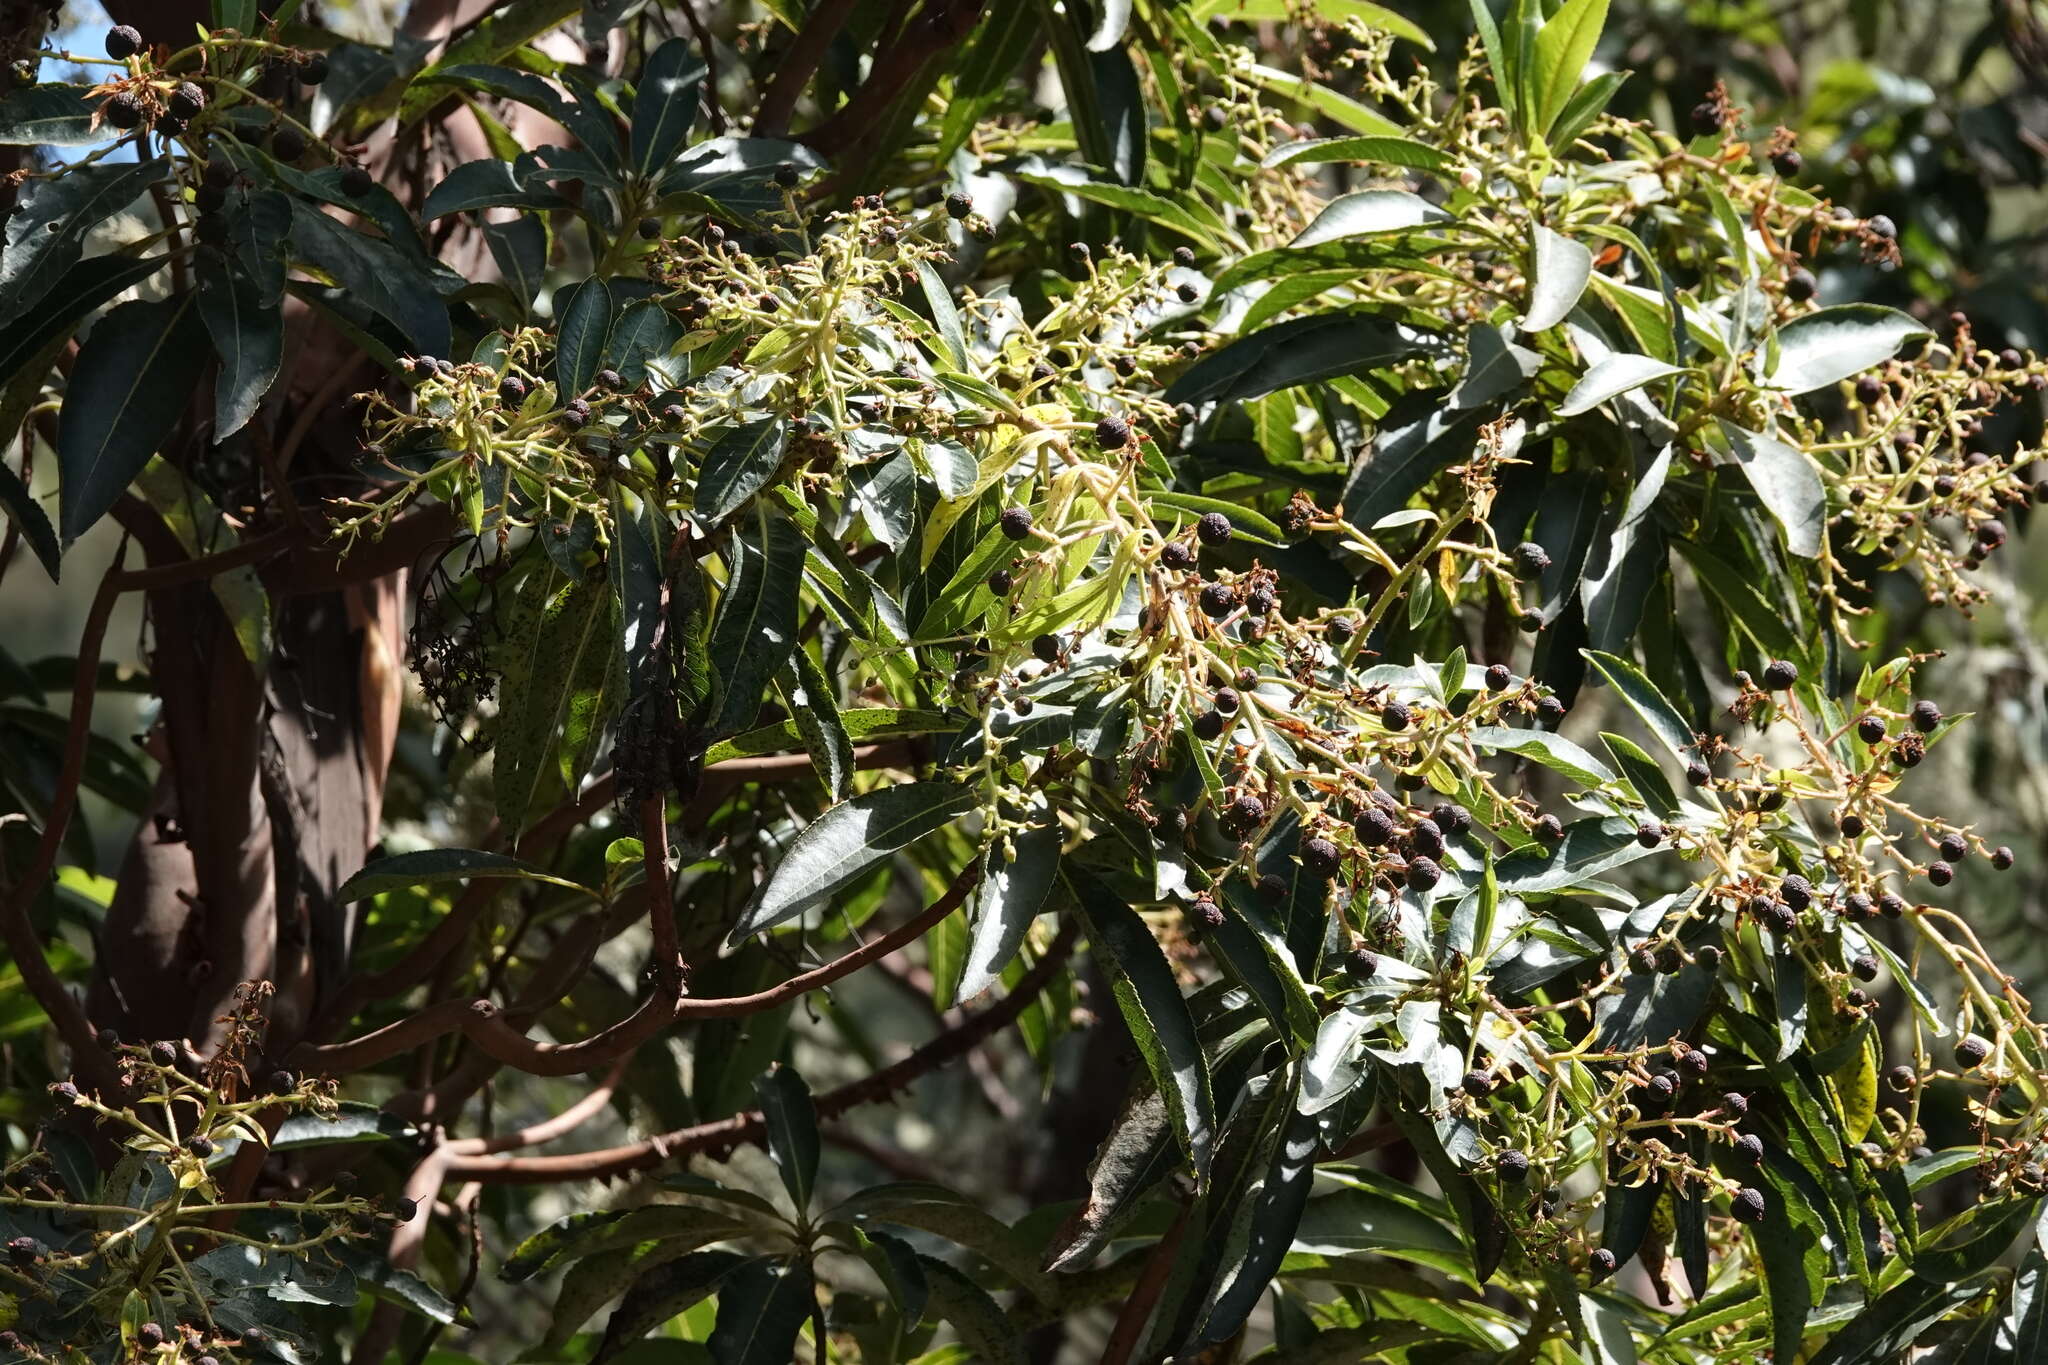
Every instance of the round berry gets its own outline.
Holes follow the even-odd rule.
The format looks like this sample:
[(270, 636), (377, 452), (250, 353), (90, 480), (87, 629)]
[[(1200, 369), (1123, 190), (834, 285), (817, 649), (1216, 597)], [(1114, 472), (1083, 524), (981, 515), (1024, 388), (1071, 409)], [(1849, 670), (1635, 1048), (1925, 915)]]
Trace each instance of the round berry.
[(1786, 148), (1772, 154), (1771, 163), (1774, 170), (1780, 177), (1789, 179), (1800, 174), (1803, 168), (1803, 157), (1799, 151), (1793, 148)]
[(109, 30), (105, 39), (105, 49), (109, 56), (117, 60), (125, 60), (143, 50), (143, 36), (135, 27), (127, 25), (117, 25)]
[(207, 105), (207, 96), (199, 86), (189, 81), (180, 83), (172, 92), (167, 101), (167, 109), (173, 117), (189, 120), (202, 111)]
[(1381, 724), (1386, 730), (1395, 732), (1404, 731), (1413, 723), (1414, 714), (1410, 707), (1400, 702), (1391, 702), (1382, 708), (1380, 716)]
[(1897, 228), (1894, 222), (1887, 216), (1881, 214), (1871, 216), (1864, 224), (1866, 231), (1880, 239), (1895, 239), (1897, 235)]
[(1342, 648), (1355, 634), (1358, 627), (1357, 619), (1349, 615), (1336, 615), (1325, 622), (1325, 637), (1333, 647)]
[(1192, 549), (1182, 541), (1169, 541), (1162, 548), (1160, 555), (1160, 563), (1167, 569), (1177, 571), (1187, 571), (1195, 566), (1196, 558)]
[(1547, 695), (1539, 699), (1536, 704), (1536, 714), (1540, 722), (1553, 728), (1561, 723), (1567, 714), (1567, 709), (1559, 698)]
[(1875, 955), (1863, 954), (1854, 959), (1851, 964), (1851, 972), (1859, 980), (1869, 982), (1875, 980), (1879, 971), (1879, 964)]
[(270, 148), (273, 156), (282, 161), (294, 162), (303, 156), (306, 149), (306, 139), (295, 127), (280, 124), (273, 132), (270, 139)]
[(964, 193), (955, 192), (947, 196), (944, 202), (945, 209), (949, 217), (956, 221), (966, 220), (973, 213), (973, 203), (971, 197)]
[(1227, 543), (1233, 535), (1234, 527), (1229, 517), (1221, 512), (1210, 512), (1203, 515), (1196, 524), (1196, 534), (1202, 544), (1214, 547)]
[(1858, 401), (1866, 406), (1874, 405), (1882, 398), (1886, 390), (1883, 381), (1875, 375), (1865, 374), (1856, 381), (1855, 392)]
[(1784, 292), (1788, 300), (1797, 303), (1807, 302), (1816, 296), (1818, 289), (1817, 279), (1811, 272), (1803, 268), (1795, 268), (1787, 274), (1784, 284)]
[(1335, 876), (1340, 866), (1340, 855), (1336, 845), (1328, 839), (1318, 836), (1307, 840), (1301, 845), (1300, 855), (1302, 866), (1309, 874), (1323, 880), (1329, 880)]
[(1172, 258), (1175, 264), (1183, 268), (1192, 268), (1196, 260), (1195, 254), (1192, 249), (1186, 246), (1178, 246), (1173, 249)]
[(1031, 652), (1041, 663), (1056, 664), (1062, 655), (1062, 643), (1057, 635), (1048, 633), (1035, 636), (1030, 645)]
[(1737, 1117), (1745, 1117), (1749, 1111), (1749, 1102), (1746, 1096), (1735, 1092), (1728, 1092), (1721, 1097), (1721, 1107)]
[(1379, 963), (1379, 955), (1370, 948), (1360, 946), (1352, 949), (1346, 956), (1345, 967), (1348, 974), (1359, 980), (1369, 980), (1376, 975)]
[(1765, 1154), (1761, 1138), (1754, 1134), (1742, 1134), (1735, 1139), (1734, 1148), (1737, 1155), (1750, 1164), (1760, 1164)]
[(296, 1087), (297, 1081), (293, 1073), (287, 1070), (279, 1070), (271, 1074), (268, 1079), (268, 1084), (271, 1091), (276, 1094), (282, 1095), (291, 1093)]
[(1909, 719), (1916, 730), (1923, 734), (1930, 733), (1940, 725), (1944, 716), (1939, 706), (1930, 700), (1923, 699), (1915, 702), (1909, 712)]
[(1223, 687), (1214, 694), (1213, 703), (1216, 709), (1226, 715), (1236, 714), (1241, 704), (1240, 694), (1231, 688)]
[(185, 1147), (193, 1155), (202, 1159), (212, 1156), (215, 1150), (215, 1145), (211, 1139), (203, 1134), (194, 1134), (186, 1140)]
[(1130, 441), (1130, 426), (1121, 418), (1113, 416), (1106, 416), (1098, 421), (1094, 428), (1094, 438), (1099, 445), (1106, 450), (1123, 449)]
[(1952, 862), (1962, 861), (1967, 855), (1968, 849), (1967, 841), (1958, 833), (1950, 832), (1943, 835), (1938, 842), (1938, 849), (1943, 859)]
[(1503, 1180), (1518, 1184), (1526, 1180), (1530, 1167), (1530, 1160), (1526, 1153), (1516, 1149), (1508, 1149), (1501, 1152), (1496, 1156), (1495, 1167), (1498, 1174)]
[(68, 1080), (54, 1084), (51, 1088), (52, 1097), (60, 1108), (67, 1108), (79, 1101), (80, 1093), (75, 1083)]
[[(1717, 970), (1724, 958), (1724, 950), (1717, 945), (1709, 944), (1701, 947), (1697, 950), (1695, 956), (1699, 965), (1709, 971)], [(1696, 1056), (1704, 1055), (1695, 1053)]]
[(514, 408), (521, 406), (528, 395), (528, 386), (522, 378), (514, 375), (509, 375), (500, 381), (497, 392), (500, 403), (505, 407)]
[(177, 1065), (177, 1050), (170, 1041), (159, 1040), (150, 1044), (149, 1053), (152, 1063), (160, 1067), (168, 1068)]
[(1711, 779), (1711, 771), (1704, 763), (1694, 760), (1687, 762), (1685, 770), (1685, 777), (1688, 784), (1694, 787), (1704, 787)]
[(1285, 879), (1276, 874), (1268, 873), (1261, 876), (1256, 883), (1255, 890), (1261, 901), (1270, 906), (1277, 906), (1286, 900), (1288, 892), (1288, 885)]
[(395, 1216), (399, 1222), (409, 1222), (418, 1214), (418, 1205), (416, 1201), (408, 1197), (401, 1197), (396, 1203), (394, 1210)]
[(1388, 813), (1378, 807), (1366, 811), (1358, 817), (1353, 826), (1356, 840), (1360, 846), (1370, 848), (1383, 847), (1392, 841), (1396, 829), (1394, 821)]
[(1917, 1075), (1912, 1067), (1901, 1064), (1890, 1068), (1885, 1077), (1888, 1085), (1894, 1092), (1905, 1093), (1913, 1089), (1917, 1082)]
[(1645, 820), (1638, 824), (1635, 837), (1639, 845), (1645, 848), (1656, 848), (1663, 840), (1663, 829), (1661, 823), (1653, 820)]
[(1205, 742), (1212, 742), (1222, 736), (1226, 724), (1224, 716), (1219, 712), (1212, 709), (1198, 714), (1190, 725), (1197, 738)]
[(642, 240), (649, 241), (658, 240), (662, 234), (662, 223), (660, 219), (655, 217), (645, 217), (638, 222), (636, 230), (638, 235)]
[(1435, 861), (1427, 857), (1417, 857), (1409, 861), (1406, 879), (1409, 887), (1417, 891), (1428, 891), (1439, 883), (1442, 877), (1442, 870)]
[(1864, 922), (1876, 917), (1876, 909), (1870, 897), (1860, 892), (1852, 892), (1844, 898), (1844, 912), (1847, 918), (1853, 922)]
[(990, 574), (986, 584), (991, 592), (998, 596), (1006, 596), (1014, 589), (1014, 577), (1010, 571), (999, 569)]
[(1801, 874), (1793, 873), (1786, 876), (1780, 883), (1779, 892), (1783, 900), (1795, 910), (1804, 910), (1812, 903), (1813, 889), (1811, 882)]
[(1695, 136), (1711, 136), (1721, 133), (1724, 128), (1724, 113), (1719, 101), (1708, 99), (1697, 104), (1690, 110), (1689, 123)]
[(343, 168), (339, 178), (339, 186), (343, 193), (354, 198), (359, 198), (370, 193), (375, 187), (374, 178), (368, 170), (358, 164), (351, 164)]
[(1445, 845), (1441, 829), (1433, 820), (1425, 818), (1416, 822), (1408, 831), (1409, 850), (1427, 857), (1438, 858), (1443, 854)]
[(1791, 687), (1798, 679), (1799, 674), (1796, 666), (1788, 660), (1771, 660), (1763, 670), (1762, 678), (1764, 687), (1769, 690), (1780, 691)]
[(1989, 858), (1991, 866), (1998, 871), (2008, 871), (2014, 866), (2015, 860), (2014, 852), (2010, 847), (2001, 845), (1993, 849)]
[(1955, 1047), (1955, 1057), (1959, 1065), (1966, 1069), (1974, 1069), (1990, 1057), (1991, 1048), (1988, 1042), (1973, 1035), (1964, 1037)]
[(328, 57), (323, 53), (315, 52), (307, 55), (298, 65), (297, 78), (303, 85), (314, 86), (322, 84), (327, 78), (329, 71)]
[(1021, 506), (1012, 506), (1004, 509), (999, 518), (999, 524), (1005, 537), (1012, 541), (1022, 541), (1031, 534), (1033, 527), (1033, 517), (1029, 508)]
[(1874, 715), (1865, 715), (1858, 720), (1857, 725), (1858, 736), (1866, 745), (1874, 745), (1882, 742), (1886, 737), (1887, 732), (1883, 719)]
[(1494, 1080), (1488, 1072), (1476, 1069), (1466, 1073), (1461, 1081), (1461, 1087), (1468, 1096), (1475, 1098), (1484, 1098), (1490, 1094), (1494, 1087)]
[(1616, 1255), (1612, 1250), (1603, 1247), (1594, 1249), (1589, 1256), (1589, 1267), (1594, 1279), (1603, 1279), (1614, 1274), (1618, 1266)]
[(780, 187), (786, 189), (796, 188), (800, 181), (800, 171), (793, 165), (785, 164), (777, 167), (773, 177), (776, 184)]
[(1926, 876), (1931, 883), (1938, 887), (1946, 886), (1952, 882), (1955, 874), (1953, 866), (1945, 860), (1937, 859), (1926, 868)]
[(143, 120), (144, 110), (140, 100), (131, 93), (121, 92), (112, 96), (102, 108), (106, 121), (114, 127), (125, 131), (138, 127)]
[(1200, 295), (1200, 290), (1194, 284), (1184, 282), (1175, 287), (1176, 296), (1182, 303), (1191, 304), (1198, 302)]
[(1752, 1187), (1746, 1187), (1739, 1190), (1731, 1201), (1731, 1214), (1740, 1222), (1748, 1224), (1760, 1223), (1766, 1215), (1766, 1199), (1762, 1191)]
[(1517, 571), (1525, 578), (1534, 577), (1551, 567), (1551, 558), (1544, 546), (1532, 541), (1525, 541), (1515, 546), (1512, 555)]
[(1204, 614), (1213, 619), (1220, 620), (1230, 615), (1237, 607), (1240, 599), (1237, 589), (1232, 585), (1211, 581), (1203, 586), (1198, 596), (1199, 605)]
[(1506, 665), (1497, 663), (1489, 666), (1485, 672), (1485, 684), (1489, 691), (1502, 692), (1512, 685), (1513, 677), (1512, 672)]
[(1540, 840), (1553, 843), (1561, 841), (1565, 832), (1562, 823), (1556, 815), (1547, 813), (1537, 819), (1533, 827), (1535, 836)]
[(1473, 820), (1469, 810), (1453, 802), (1439, 802), (1432, 807), (1428, 820), (1447, 835), (1462, 835), (1472, 827)]

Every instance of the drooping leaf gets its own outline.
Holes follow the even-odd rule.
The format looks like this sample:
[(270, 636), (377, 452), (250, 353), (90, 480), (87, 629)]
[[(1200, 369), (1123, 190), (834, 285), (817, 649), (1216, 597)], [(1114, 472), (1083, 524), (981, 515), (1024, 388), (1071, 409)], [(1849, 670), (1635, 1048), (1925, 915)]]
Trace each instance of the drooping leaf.
[(221, 372), (216, 382), (214, 420), (216, 441), (242, 428), (255, 413), (275, 379), (282, 360), (284, 332), (281, 312), (274, 302), (265, 307), (260, 287), (221, 253), (205, 253), (197, 261), (199, 311), (221, 362)]
[(1757, 496), (1784, 529), (1787, 549), (1799, 556), (1811, 559), (1820, 553), (1826, 510), (1826, 492), (1809, 457), (1803, 451), (1774, 438), (1725, 423), (1721, 424), (1734, 461), (1741, 466)]
[(54, 83), (16, 86), (0, 99), (0, 146), (79, 146), (110, 140), (121, 134), (109, 124), (93, 125), (99, 101), (88, 96), (91, 86)]
[(600, 575), (591, 574), (564, 584), (551, 563), (534, 570), (508, 612), (503, 640), (493, 654), (501, 682), (492, 772), (494, 797), (500, 821), (507, 830), (523, 832), (528, 816), (540, 808), (540, 797), (556, 776), (556, 756), (567, 739), (566, 727), (580, 696), (598, 689), (611, 658), (611, 598)]
[(770, 1151), (799, 1217), (808, 1212), (816, 1182), (821, 1143), (810, 1091), (800, 1075), (789, 1067), (776, 1066), (755, 1081), (755, 1090), (762, 1113)]
[(419, 355), (446, 357), (452, 344), (448, 314), (431, 277), (414, 260), (391, 243), (348, 228), (313, 205), (297, 200), (292, 202), (291, 244), (294, 255), (327, 273), (362, 304), (397, 327)]
[(80, 349), (70, 376), (59, 417), (60, 543), (67, 547), (107, 512), (165, 439), (191, 399), (209, 350), (191, 294), (152, 302), (123, 303), (103, 317)]
[(1090, 941), (1106, 974), (1110, 976), (1120, 1011), (1158, 1090), (1168, 1099), (1167, 1112), (1178, 1140), (1200, 1181), (1207, 1181), (1214, 1140), (1214, 1119), (1208, 1065), (1185, 1001), (1156, 940), (1136, 912), (1086, 872), (1073, 871), (1069, 877), (1088, 927)]
[(957, 994), (969, 1001), (994, 985), (1019, 950), (1034, 919), (1049, 908), (1056, 885), (1063, 833), (1051, 810), (1040, 807), (1037, 821), (1007, 836), (1015, 857), (1006, 857), (1001, 849), (991, 849), (984, 857), (983, 879), (975, 901), (973, 930)]
[(727, 584), (711, 626), (708, 658), (717, 659), (722, 691), (707, 728), (708, 739), (723, 739), (748, 727), (754, 720), (769, 682), (785, 666), (796, 639), (805, 550), (803, 534), (785, 518), (756, 502), (753, 515), (737, 526), (732, 535)]
[(1528, 306), (1520, 325), (1525, 332), (1544, 331), (1561, 323), (1576, 305), (1592, 275), (1593, 253), (1583, 244), (1566, 237), (1539, 223), (1533, 227), (1534, 269)]
[(1589, 368), (1555, 410), (1558, 416), (1570, 416), (1589, 411), (1615, 396), (1667, 376), (1683, 372), (1680, 368), (1647, 356), (1625, 352), (1616, 352), (1604, 358)]

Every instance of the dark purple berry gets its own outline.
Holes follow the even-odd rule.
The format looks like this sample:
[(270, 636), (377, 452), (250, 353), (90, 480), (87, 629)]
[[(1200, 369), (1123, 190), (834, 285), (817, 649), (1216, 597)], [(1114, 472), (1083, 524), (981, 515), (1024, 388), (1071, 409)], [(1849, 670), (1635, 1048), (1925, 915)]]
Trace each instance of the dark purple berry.
[(1798, 671), (1795, 665), (1788, 660), (1771, 660), (1763, 670), (1762, 678), (1765, 689), (1776, 691), (1784, 690), (1792, 686), (1798, 679)]
[(1766, 1199), (1762, 1191), (1752, 1187), (1746, 1187), (1739, 1190), (1731, 1201), (1730, 1211), (1738, 1222), (1749, 1224), (1761, 1223), (1766, 1215)]
[(1210, 512), (1203, 515), (1196, 524), (1196, 534), (1202, 544), (1213, 547), (1223, 545), (1231, 539), (1234, 529), (1230, 518), (1221, 512)]
[(127, 25), (119, 25), (110, 29), (106, 35), (105, 48), (109, 56), (117, 60), (124, 60), (135, 55), (143, 50), (143, 37), (135, 27)]
[(999, 524), (1005, 537), (1012, 541), (1022, 541), (1030, 535), (1033, 527), (1033, 517), (1029, 508), (1021, 506), (1012, 506), (1004, 509), (999, 518)]

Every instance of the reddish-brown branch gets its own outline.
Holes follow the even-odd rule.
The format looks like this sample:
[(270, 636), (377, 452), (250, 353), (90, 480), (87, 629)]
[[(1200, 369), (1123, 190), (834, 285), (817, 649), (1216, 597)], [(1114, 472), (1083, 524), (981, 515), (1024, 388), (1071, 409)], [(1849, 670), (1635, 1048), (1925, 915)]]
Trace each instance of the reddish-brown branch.
[(640, 810), (643, 847), (643, 866), (648, 888), (648, 916), (657, 996), (670, 1000), (681, 999), (686, 975), (679, 948), (668, 866), (668, 830), (665, 793), (644, 799)]
[(588, 1039), (572, 1044), (536, 1043), (508, 1024), (494, 1004), (481, 998), (440, 1001), (376, 1031), (346, 1042), (326, 1045), (301, 1044), (289, 1060), (298, 1067), (332, 1075), (364, 1069), (458, 1031), (496, 1061), (532, 1074), (567, 1075), (590, 1069), (632, 1051), (678, 1020), (733, 1017), (760, 1012), (822, 987), (920, 938), (962, 904), (978, 879), (978, 862), (969, 865), (938, 900), (912, 920), (827, 964), (751, 995), (704, 1000), (683, 999), (659, 990), (625, 1020)]
[[(614, 1176), (654, 1166), (670, 1158), (708, 1149), (726, 1149), (760, 1138), (764, 1125), (760, 1111), (749, 1111), (730, 1118), (675, 1131), (624, 1146), (583, 1153), (554, 1156), (456, 1158), (448, 1163), (444, 1176), (500, 1183), (543, 1183)], [(920, 1077), (959, 1058), (1011, 1022), (1033, 1002), (1070, 955), (1078, 935), (1078, 921), (1070, 918), (1040, 959), (1001, 1001), (935, 1038), (891, 1066), (816, 1097), (815, 1108), (820, 1120), (833, 1118), (863, 1104), (879, 1101), (899, 1092)]]
[(774, 75), (758, 101), (753, 128), (755, 136), (781, 137), (787, 132), (792, 113), (829, 47), (855, 10), (855, 0), (824, 0), (807, 19), (778, 64)]
[(1149, 1254), (1138, 1282), (1123, 1305), (1100, 1359), (1100, 1365), (1127, 1365), (1138, 1345), (1139, 1339), (1169, 1279), (1187, 1223), (1192, 1205), (1184, 1202), (1175, 1221)]

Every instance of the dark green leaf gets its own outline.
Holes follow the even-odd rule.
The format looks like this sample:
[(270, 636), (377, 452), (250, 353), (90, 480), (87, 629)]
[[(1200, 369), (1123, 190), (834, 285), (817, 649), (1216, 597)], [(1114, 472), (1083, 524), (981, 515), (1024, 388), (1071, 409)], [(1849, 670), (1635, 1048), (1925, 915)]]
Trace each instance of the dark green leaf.
[(505, 854), (458, 848), (440, 848), (400, 854), (372, 861), (346, 881), (336, 893), (336, 903), (345, 904), (387, 892), (479, 877), (520, 879), (544, 882), (580, 890), (580, 886)]
[(1165, 400), (1174, 403), (1226, 402), (1250, 399), (1300, 384), (1391, 365), (1427, 349), (1428, 335), (1365, 313), (1334, 313), (1288, 320), (1245, 336), (1196, 362), (1167, 388)]
[(549, 784), (556, 780), (556, 758), (565, 741), (565, 728), (581, 695), (596, 691), (610, 662), (611, 628), (610, 597), (601, 578), (585, 576), (565, 585), (549, 562), (532, 571), (506, 615), (503, 638), (492, 654), (500, 680), (492, 775), (498, 817), (507, 831), (522, 832)]
[(294, 200), (290, 242), (297, 257), (322, 269), (362, 304), (397, 327), (419, 354), (446, 357), (452, 345), (449, 318), (431, 277), (407, 255), (387, 241), (352, 230), (310, 204)]
[(723, 689), (708, 729), (711, 739), (725, 738), (747, 728), (755, 718), (768, 683), (783, 668), (795, 643), (806, 544), (800, 531), (785, 518), (756, 503), (752, 516), (733, 530), (727, 580), (711, 629), (709, 657), (716, 660)]
[(557, 389), (564, 400), (582, 394), (590, 388), (599, 370), (615, 317), (615, 308), (612, 290), (606, 281), (592, 278), (576, 288), (572, 297), (562, 304), (555, 364)]
[(723, 522), (768, 484), (782, 464), (788, 433), (788, 421), (780, 416), (768, 416), (720, 431), (702, 458), (693, 505), (700, 519), (713, 527)]
[(643, 174), (652, 175), (669, 162), (683, 145), (696, 116), (707, 69), (692, 41), (678, 36), (661, 44), (647, 59), (639, 78), (631, 123), (631, 159)]
[(729, 936), (733, 943), (770, 928), (822, 903), (878, 862), (941, 827), (977, 804), (975, 789), (941, 781), (901, 783), (874, 790), (830, 808), (796, 837), (757, 899), (740, 918)]
[(8, 517), (54, 582), (59, 580), (61, 553), (55, 532), (43, 508), (13, 470), (0, 460), (0, 507), (4, 507)]
[(1004, 847), (991, 848), (984, 856), (984, 875), (975, 901), (973, 930), (958, 990), (959, 999), (971, 1000), (994, 985), (1020, 948), (1033, 921), (1049, 908), (1057, 879), (1063, 831), (1049, 808), (1040, 808), (1035, 823), (1007, 835), (1012, 857), (1006, 857)]
[(808, 1211), (816, 1182), (821, 1143), (810, 1091), (800, 1075), (789, 1067), (777, 1066), (755, 1081), (755, 1090), (763, 1116), (770, 1151), (799, 1217)]
[(567, 207), (568, 202), (543, 182), (533, 182), (519, 177), (516, 165), (491, 157), (459, 164), (428, 195), (420, 213), (427, 222), (457, 212), (496, 207), (508, 207), (539, 211)]
[(1182, 1148), (1188, 1156), (1199, 1180), (1206, 1182), (1214, 1138), (1214, 1120), (1208, 1068), (1193, 1021), (1172, 970), (1142, 917), (1092, 877), (1076, 868), (1068, 876), (1088, 926), (1091, 945), (1104, 972), (1111, 978), (1118, 1006), (1158, 1090), (1168, 1099), (1167, 1114)]
[(276, 377), (283, 355), (283, 319), (277, 304), (263, 305), (260, 287), (242, 273), (229, 256), (219, 253), (202, 253), (197, 259), (199, 311), (222, 364), (215, 388), (215, 440), (223, 439), (245, 425), (254, 415)]
[(795, 1341), (815, 1309), (812, 1272), (808, 1263), (800, 1261), (780, 1262), (761, 1257), (740, 1267), (721, 1284), (716, 1322), (706, 1344), (716, 1365), (786, 1365), (795, 1358)]
[(21, 146), (77, 146), (112, 140), (121, 133), (103, 121), (96, 129), (93, 122), (99, 101), (88, 96), (89, 85), (41, 84), (16, 87), (0, 98), (0, 145)]
[(929, 1285), (929, 1309), (949, 1323), (975, 1357), (994, 1365), (1025, 1365), (1023, 1334), (982, 1286), (949, 1264), (932, 1257), (918, 1257)]
[(158, 159), (140, 163), (100, 163), (67, 168), (55, 177), (30, 179), (19, 189), (17, 206), (6, 222), (4, 249), (0, 249), (0, 321), (13, 322), (51, 291), (81, 257), (85, 236), (103, 221), (123, 209), (168, 173), (168, 162)]
[(81, 347), (67, 384), (59, 417), (60, 541), (66, 548), (110, 509), (168, 435), (192, 397), (209, 351), (190, 294), (154, 302), (123, 303), (103, 317)]
[(1481, 426), (1498, 413), (1494, 407), (1452, 408), (1444, 390), (1427, 390), (1404, 395), (1384, 415), (1372, 441), (1353, 466), (1346, 479), (1342, 505), (1347, 521), (1367, 532), (1383, 518), (1399, 510), (1438, 473), (1472, 452)]

